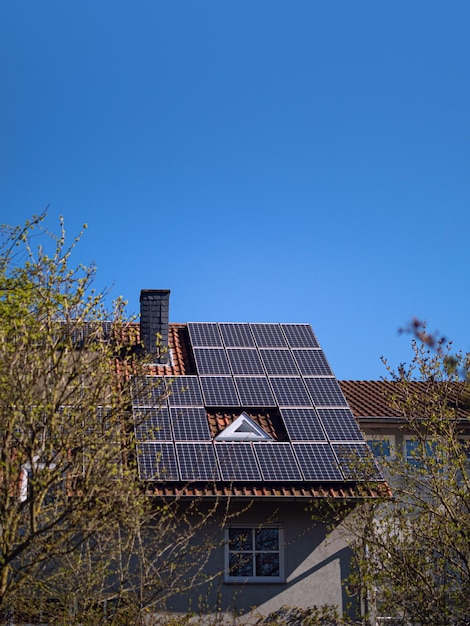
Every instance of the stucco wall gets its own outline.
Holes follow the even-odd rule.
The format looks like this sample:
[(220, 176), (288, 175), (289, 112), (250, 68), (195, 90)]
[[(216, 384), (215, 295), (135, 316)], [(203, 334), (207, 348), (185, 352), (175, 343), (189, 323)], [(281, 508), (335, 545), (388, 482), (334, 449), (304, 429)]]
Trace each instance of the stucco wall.
[[(278, 503), (266, 502), (253, 504), (230, 521), (237, 524), (256, 525), (266, 523), (283, 525), (284, 534), (285, 583), (224, 583), (224, 548), (220, 547), (214, 549), (206, 566), (206, 573), (214, 578), (211, 583), (181, 597), (170, 599), (168, 610), (185, 613), (189, 610), (199, 612), (220, 612), (247, 616), (252, 611), (265, 616), (285, 605), (305, 608), (327, 604), (334, 605), (341, 611), (346, 607), (341, 583), (349, 572), (349, 550), (339, 527), (328, 535), (325, 524), (314, 522), (305, 502), (290, 502)], [(206, 532), (217, 532), (216, 523)], [(232, 514), (237, 508), (232, 508)]]

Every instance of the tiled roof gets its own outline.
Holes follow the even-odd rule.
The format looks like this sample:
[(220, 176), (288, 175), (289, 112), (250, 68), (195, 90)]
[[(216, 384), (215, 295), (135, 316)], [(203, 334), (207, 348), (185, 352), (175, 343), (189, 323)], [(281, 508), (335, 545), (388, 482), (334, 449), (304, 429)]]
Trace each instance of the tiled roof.
[[(393, 397), (399, 398), (403, 396), (405, 390), (409, 393), (415, 395), (419, 403), (419, 398), (425, 398), (438, 389), (438, 383), (432, 381), (428, 383), (419, 381), (412, 381), (404, 387), (399, 383), (394, 381), (380, 381), (351, 380), (347, 381), (339, 381), (342, 390), (354, 415), (359, 421), (363, 418), (391, 418), (398, 419), (403, 418), (403, 411), (394, 406)], [(465, 388), (457, 382), (446, 386), (445, 390), (449, 398), (449, 406), (456, 409), (458, 419), (465, 420), (470, 420), (470, 405), (469, 398), (463, 394)]]
[(245, 483), (245, 485), (221, 483), (192, 484), (183, 486), (170, 483), (151, 483), (148, 488), (149, 495), (172, 498), (176, 497), (183, 498), (209, 497), (216, 498), (239, 498), (286, 499), (332, 499), (363, 500), (369, 498), (391, 498), (391, 491), (386, 482), (377, 483), (372, 487), (368, 486), (359, 488), (355, 485), (348, 484), (322, 485), (305, 483), (301, 484), (272, 484), (268, 483), (256, 484)]
[(392, 407), (389, 398), (393, 391), (393, 383), (386, 381), (352, 380), (345, 381), (343, 380), (339, 383), (352, 411), (356, 418), (367, 417), (401, 417), (402, 415), (396, 408)]

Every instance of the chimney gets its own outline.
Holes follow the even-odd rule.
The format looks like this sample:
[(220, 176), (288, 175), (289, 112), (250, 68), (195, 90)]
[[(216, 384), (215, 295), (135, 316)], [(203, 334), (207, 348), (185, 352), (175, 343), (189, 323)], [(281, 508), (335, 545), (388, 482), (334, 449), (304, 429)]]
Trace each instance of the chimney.
[(167, 364), (169, 359), (168, 344), (169, 304), (169, 300), (170, 290), (141, 290), (140, 299), (140, 325), (141, 339), (144, 345), (146, 352), (155, 357), (154, 363)]

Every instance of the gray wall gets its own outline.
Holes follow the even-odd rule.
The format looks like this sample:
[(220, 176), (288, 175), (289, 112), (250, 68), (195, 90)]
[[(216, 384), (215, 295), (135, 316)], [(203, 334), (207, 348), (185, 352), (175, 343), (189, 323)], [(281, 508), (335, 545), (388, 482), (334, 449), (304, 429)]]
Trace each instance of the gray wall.
[[(285, 583), (226, 583), (223, 578), (224, 550), (221, 546), (214, 549), (206, 566), (206, 573), (214, 578), (209, 584), (168, 602), (168, 610), (184, 613), (190, 610), (208, 612), (219, 611), (232, 614), (247, 615), (253, 610), (264, 616), (286, 605), (305, 608), (327, 604), (336, 605), (341, 612), (346, 606), (341, 583), (349, 574), (350, 553), (340, 527), (328, 533), (325, 524), (314, 522), (305, 502), (266, 502), (256, 503), (229, 520), (237, 524), (258, 525), (263, 523), (280, 524), (284, 529)], [(207, 531), (223, 537), (215, 524)], [(231, 510), (232, 515), (236, 510), (236, 505)]]

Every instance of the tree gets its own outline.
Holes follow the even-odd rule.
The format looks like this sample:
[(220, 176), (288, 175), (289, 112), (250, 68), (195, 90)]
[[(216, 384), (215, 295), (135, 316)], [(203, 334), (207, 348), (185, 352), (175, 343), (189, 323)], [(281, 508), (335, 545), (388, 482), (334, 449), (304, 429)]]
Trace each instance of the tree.
[[(468, 416), (469, 402), (469, 354), (452, 353), (451, 345), (427, 333), (424, 326), (416, 322), (412, 325), (414, 357), (409, 367), (402, 366), (393, 374), (392, 393), (388, 400), (403, 415), (403, 431), (412, 436), (406, 457), (399, 449), (390, 460), (383, 460), (383, 470), (392, 487), (393, 499), (381, 502), (365, 502), (346, 523), (354, 535), (353, 545), (357, 567), (354, 584), (360, 583), (367, 592), (367, 598), (380, 608), (380, 614), (397, 618), (397, 623), (443, 625), (463, 625), (469, 623), (470, 607), (470, 441), (464, 438), (464, 432), (469, 432)], [(464, 408), (468, 417), (462, 417)]]
[[(63, 221), (58, 236), (44, 230), (45, 213), (20, 227), (4, 227), (0, 259), (0, 615), (13, 614), (27, 622), (42, 615), (50, 623), (95, 623), (136, 624), (150, 611), (162, 608), (167, 597), (203, 580), (202, 566), (216, 540), (209, 535), (205, 544), (193, 544), (194, 533), (220, 510), (216, 505), (201, 510), (197, 502), (185, 507), (177, 500), (156, 502), (148, 496), (136, 470), (134, 436), (130, 397), (131, 374), (145, 373), (145, 361), (125, 342), (126, 323), (123, 300), (116, 300), (110, 313), (105, 307), (105, 294), (93, 291), (94, 267), (71, 266), (71, 256), (81, 236), (67, 246)], [(39, 246), (32, 245), (39, 233)]]

